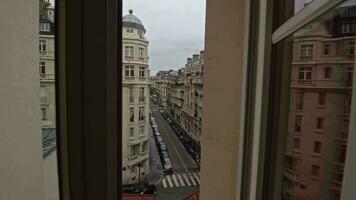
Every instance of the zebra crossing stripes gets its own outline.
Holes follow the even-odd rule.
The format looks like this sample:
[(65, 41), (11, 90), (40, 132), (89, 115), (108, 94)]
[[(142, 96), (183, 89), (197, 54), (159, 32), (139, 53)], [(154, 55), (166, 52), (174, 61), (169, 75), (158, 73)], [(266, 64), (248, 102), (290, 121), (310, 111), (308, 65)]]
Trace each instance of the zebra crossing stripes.
[(195, 186), (200, 184), (200, 182), (199, 173), (181, 173), (183, 174), (178, 174), (166, 175), (162, 180), (162, 184), (164, 188), (180, 187)]
[(167, 179), (170, 187), (173, 187), (173, 184), (169, 175), (168, 177), (167, 175)]
[(189, 181), (189, 179), (188, 179), (186, 174), (183, 174), (183, 176), (188, 186), (192, 185), (191, 184)]
[(178, 183), (176, 178), (175, 175), (172, 175), (173, 180), (176, 186), (179, 187), (179, 183)]
[(185, 184), (180, 174), (177, 175), (177, 176), (181, 185), (181, 186), (185, 186)]
[(193, 175), (195, 178), (198, 184), (200, 184), (200, 180), (198, 176), (196, 175), (198, 174), (193, 173)]
[(197, 185), (196, 184), (196, 183), (193, 176), (190, 174), (188, 174), (189, 177), (191, 181), (193, 186)]

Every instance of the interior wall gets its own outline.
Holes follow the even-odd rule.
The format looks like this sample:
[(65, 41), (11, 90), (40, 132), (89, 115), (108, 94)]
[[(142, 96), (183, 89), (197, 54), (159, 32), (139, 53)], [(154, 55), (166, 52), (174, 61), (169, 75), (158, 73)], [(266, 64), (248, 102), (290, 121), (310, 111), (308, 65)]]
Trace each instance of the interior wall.
[(242, 75), (245, 19), (245, 0), (207, 0), (206, 17), (206, 28), (205, 49), (206, 55), (204, 81), (203, 124), (201, 140), (202, 147), (201, 180), (200, 194), (202, 200), (214, 200), (218, 199), (229, 200), (236, 199), (238, 157), (240, 130), (242, 82)]
[(43, 186), (42, 136), (41, 135), (39, 79), (38, 64), (39, 66), (38, 44), (39, 0), (2, 0), (0, 3), (0, 64), (0, 94), (1, 94), (0, 107), (0, 200), (18, 200), (22, 199), (33, 200), (42, 200), (44, 195)]

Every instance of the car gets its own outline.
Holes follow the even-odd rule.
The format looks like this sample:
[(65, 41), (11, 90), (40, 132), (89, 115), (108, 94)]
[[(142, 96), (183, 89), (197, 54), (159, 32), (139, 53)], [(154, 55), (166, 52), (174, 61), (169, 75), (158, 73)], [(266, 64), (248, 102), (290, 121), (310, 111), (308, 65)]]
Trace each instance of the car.
[(155, 185), (154, 184), (150, 184), (146, 187), (145, 187), (141, 193), (142, 194), (155, 194), (157, 193), (157, 189)]
[(169, 158), (164, 158), (163, 163), (163, 170), (164, 174), (169, 174), (173, 173), (173, 169), (172, 164)]
[(156, 143), (159, 144), (161, 142), (163, 142), (163, 138), (162, 137), (158, 135), (159, 136), (154, 137), (156, 138)]
[(157, 130), (157, 132), (154, 132), (154, 134), (156, 137), (161, 135), (160, 134)]
[(161, 151), (160, 153), (162, 161), (163, 160), (166, 158), (169, 158), (168, 152), (166, 151)]
[(159, 142), (159, 147), (161, 151), (167, 151), (167, 148), (164, 142)]

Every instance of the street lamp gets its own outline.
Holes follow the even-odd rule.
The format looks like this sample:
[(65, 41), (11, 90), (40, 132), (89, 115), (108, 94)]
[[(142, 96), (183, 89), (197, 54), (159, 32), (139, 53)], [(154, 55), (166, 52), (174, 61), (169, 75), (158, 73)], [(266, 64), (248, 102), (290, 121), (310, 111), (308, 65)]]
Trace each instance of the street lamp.
[(140, 181), (141, 174), (141, 170), (142, 164), (143, 163), (139, 162), (138, 161), (137, 166), (139, 170), (139, 175), (138, 188), (139, 192), (141, 192), (140, 185), (140, 183), (141, 179)]

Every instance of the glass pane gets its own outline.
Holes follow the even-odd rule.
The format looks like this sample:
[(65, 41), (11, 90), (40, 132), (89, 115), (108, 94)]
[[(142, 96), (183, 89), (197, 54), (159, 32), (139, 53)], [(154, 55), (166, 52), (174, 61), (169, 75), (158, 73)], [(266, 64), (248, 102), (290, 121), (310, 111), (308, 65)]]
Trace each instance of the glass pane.
[(194, 193), (194, 196), (199, 191), (200, 179), (200, 139), (202, 118), (203, 84), (202, 86), (204, 59), (204, 47), (205, 1), (201, 0), (192, 2), (188, 0), (176, 1), (154, 0), (146, 2), (135, 0), (124, 0), (122, 60), (123, 64), (123, 94), (122, 98), (123, 104), (123, 128), (122, 132), (123, 144), (123, 158), (122, 163), (123, 181), (123, 194), (135, 194), (139, 196), (141, 192), (153, 195), (155, 199), (183, 199)]
[[(284, 40), (275, 45), (276, 57), (275, 68), (280, 70), (282, 75), (291, 79), (287, 89), (281, 85), (281, 91), (288, 91), (289, 103), (283, 108), (288, 108), (288, 125), (278, 124), (286, 130), (277, 134), (281, 141), (277, 146), (280, 161), (276, 161), (278, 166), (284, 166), (283, 174), (276, 172), (282, 180), (282, 185), (278, 186), (281, 190), (281, 194), (277, 194), (278, 198), (284, 199), (307, 200), (312, 199), (335, 200), (340, 199), (349, 131), (350, 109), (352, 97), (352, 85), (355, 60), (354, 52), (355, 46), (356, 16), (356, 1), (347, 1), (319, 17), (314, 21)], [(286, 103), (284, 98), (281, 102), (282, 106)]]
[(38, 37), (39, 43), (39, 71), (40, 94), (41, 116), (42, 140), (43, 157), (44, 185), (45, 199), (55, 200), (59, 198), (57, 159), (56, 144), (56, 118), (55, 85), (56, 84), (55, 77), (55, 25), (54, 16), (55, 12), (54, 1), (44, 0), (39, 0), (40, 4), (39, 25), (39, 33)]

